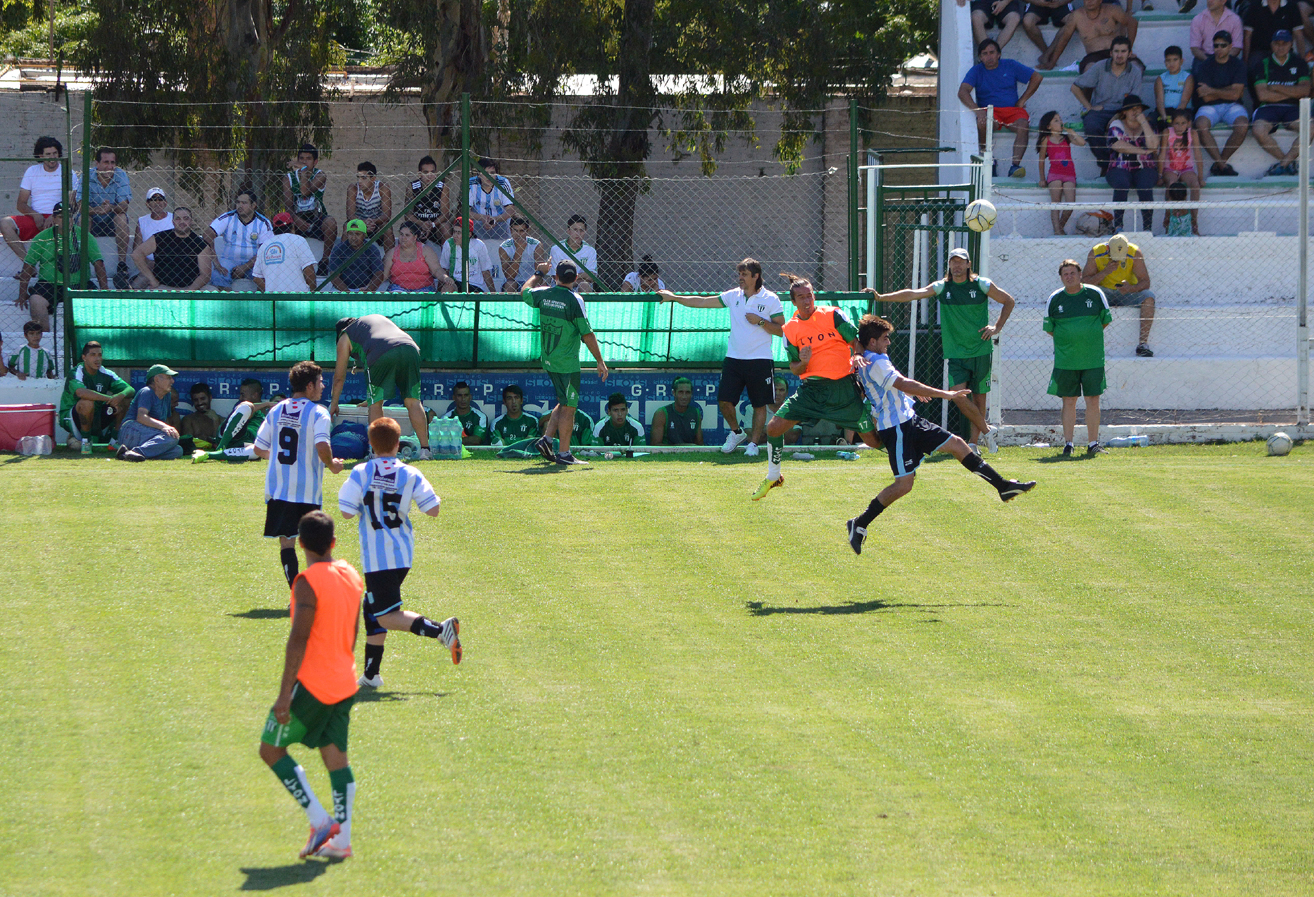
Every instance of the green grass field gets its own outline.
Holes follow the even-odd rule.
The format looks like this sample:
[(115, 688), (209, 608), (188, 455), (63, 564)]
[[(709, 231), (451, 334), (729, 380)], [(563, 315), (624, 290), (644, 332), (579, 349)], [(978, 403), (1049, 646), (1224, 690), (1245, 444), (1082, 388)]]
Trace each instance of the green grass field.
[[(465, 661), (454, 668), (439, 642), (392, 634), (379, 691), (360, 698), (353, 713), (351, 755), (358, 785), (351, 861), (298, 861), (305, 817), (255, 754), (262, 724), (276, 693), (288, 623), (276, 547), (261, 538), (263, 465), (118, 464), (102, 458), (0, 459), (4, 561), (2, 664), (7, 699), (0, 708), (0, 895), (209, 895), (251, 890), (296, 894), (661, 895), (1293, 895), (1314, 893), (1314, 597), (1314, 446), (1267, 459), (1262, 444), (1117, 450), (1103, 458), (1054, 463), (1054, 450), (1006, 449), (993, 461), (1006, 476), (1041, 480), (1038, 490), (1008, 505), (951, 459), (925, 465), (914, 493), (877, 520), (861, 558), (844, 544), (843, 526), (890, 477), (884, 456), (785, 464), (786, 485), (758, 504), (747, 500), (766, 465), (707, 456), (608, 462), (570, 469), (483, 459), (422, 465), (445, 502), (439, 519), (417, 518), (417, 564), (404, 589), (408, 609), (461, 618)], [(292, 749), (325, 800), (328, 776), (311, 750)], [(339, 556), (359, 561), (355, 525), (339, 526)], [(326, 494), (334, 499), (344, 476), (328, 476)]]

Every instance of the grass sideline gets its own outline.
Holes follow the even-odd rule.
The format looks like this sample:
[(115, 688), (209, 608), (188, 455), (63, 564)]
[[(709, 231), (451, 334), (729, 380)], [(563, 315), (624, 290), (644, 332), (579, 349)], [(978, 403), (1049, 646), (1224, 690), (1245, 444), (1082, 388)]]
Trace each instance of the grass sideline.
[[(884, 456), (785, 464), (786, 485), (758, 504), (747, 500), (766, 465), (717, 455), (607, 462), (571, 469), (487, 459), (421, 465), (445, 501), (439, 519), (416, 518), (419, 560), (403, 591), (410, 610), (461, 617), (465, 660), (454, 668), (440, 644), (393, 633), (378, 694), (363, 696), (353, 714), (351, 757), (358, 782), (352, 861), (297, 861), (305, 819), (255, 754), (261, 726), (275, 692), (288, 626), (275, 546), (261, 539), (263, 465), (116, 464), (104, 458), (0, 458), (4, 563), (0, 772), (5, 818), (0, 895), (226, 894), (249, 889), (301, 894), (575, 894), (1296, 895), (1314, 891), (1308, 836), (1314, 828), (1314, 614), (1312, 610), (1314, 447), (1269, 459), (1260, 444), (1114, 450), (1102, 458), (1056, 462), (1057, 449), (1006, 448), (993, 461), (1006, 476), (1041, 480), (1037, 490), (1007, 505), (950, 459), (926, 465), (913, 493), (876, 521), (861, 558), (848, 551), (842, 527), (890, 477)], [(322, 798), (328, 785), (318, 757), (294, 748)], [(338, 556), (359, 561), (355, 526), (340, 526)], [(346, 476), (327, 477), (330, 498)]]

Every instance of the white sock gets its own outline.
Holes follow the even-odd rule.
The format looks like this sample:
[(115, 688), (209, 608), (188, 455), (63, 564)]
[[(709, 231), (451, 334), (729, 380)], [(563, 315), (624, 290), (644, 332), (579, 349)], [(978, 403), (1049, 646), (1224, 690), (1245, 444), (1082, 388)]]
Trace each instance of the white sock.
[(303, 767), (298, 764), (295, 769), (299, 785), (309, 802), (303, 807), (311, 826), (318, 828), (331, 818), (318, 799), (308, 781)]
[(244, 445), (237, 447), (231, 447), (223, 450), (226, 457), (238, 457), (250, 459), (255, 458), (253, 445)]
[(350, 847), (351, 824), (356, 785), (354, 781), (347, 784), (346, 788), (345, 811), (345, 819), (340, 821), (340, 833), (331, 840), (335, 847)]

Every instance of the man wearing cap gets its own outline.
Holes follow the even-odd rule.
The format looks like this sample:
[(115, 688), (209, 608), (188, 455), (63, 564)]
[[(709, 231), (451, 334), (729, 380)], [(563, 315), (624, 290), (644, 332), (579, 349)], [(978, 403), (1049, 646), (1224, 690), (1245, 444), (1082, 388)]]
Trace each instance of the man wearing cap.
[(332, 247), (327, 268), (329, 273), (337, 272), (332, 281), (333, 288), (340, 292), (376, 292), (383, 281), (383, 260), (381, 251), (377, 244), (372, 244), (347, 264), (355, 252), (366, 244), (367, 230), (365, 222), (357, 218), (347, 222), (343, 231), (343, 238)]
[(169, 217), (174, 226), (156, 233), (137, 245), (133, 252), (133, 259), (140, 273), (134, 282), (139, 289), (170, 289), (191, 291), (204, 289), (210, 284), (212, 257), (203, 237), (192, 230), (192, 214), (190, 208), (178, 206)]
[(1143, 254), (1137, 245), (1129, 242), (1124, 234), (1116, 234), (1106, 242), (1097, 244), (1089, 251), (1081, 277), (1082, 283), (1100, 286), (1106, 297), (1110, 307), (1140, 307), (1140, 322), (1139, 341), (1134, 353), (1141, 357), (1152, 357), (1153, 353), (1148, 344), (1155, 308), (1155, 295), (1150, 289), (1151, 281)]
[[(907, 302), (935, 297), (938, 301), (943, 354), (948, 364), (948, 378), (954, 394), (966, 388), (970, 393), (969, 400), (983, 419), (985, 413), (991, 377), (993, 341), (1001, 332), (1015, 305), (1015, 299), (992, 281), (974, 274), (967, 249), (957, 248), (950, 252), (948, 265), (949, 276), (919, 289), (907, 289), (883, 295), (869, 287), (862, 291), (873, 294), (878, 302)], [(971, 424), (969, 447), (976, 451), (981, 431), (973, 416), (966, 415)], [(989, 299), (998, 302), (1003, 308), (994, 324), (989, 324)]]
[[(138, 217), (133, 242), (135, 248), (157, 233), (173, 228), (172, 214), (169, 209), (167, 198), (164, 190), (159, 187), (150, 187), (146, 193), (147, 214)], [(133, 288), (139, 289), (144, 288), (146, 282), (139, 274), (132, 284)]]
[[(116, 289), (128, 288), (127, 267), (129, 230), (126, 213), (132, 197), (131, 188), (126, 173), (117, 167), (117, 157), (113, 148), (101, 147), (96, 151), (94, 176), (89, 179), (85, 195), (90, 207), (90, 234), (95, 237), (115, 237), (118, 263), (115, 278)], [(84, 190), (76, 173), (73, 179), (73, 192), (78, 203), (84, 200)]]
[[(236, 194), (234, 208), (213, 220), (203, 235), (213, 254), (211, 282), (218, 290), (253, 291), (257, 287), (251, 279), (258, 247), (273, 234), (270, 221), (256, 210), (256, 201), (253, 191), (245, 189)], [(222, 249), (218, 244), (222, 236)]]
[(324, 248), (318, 271), (320, 275), (327, 275), (328, 253), (335, 244), (337, 237), (337, 220), (328, 215), (323, 199), (328, 174), (316, 167), (318, 159), (318, 150), (313, 144), (307, 143), (300, 147), (292, 170), (287, 175), (283, 182), (284, 205), (291, 210), (292, 230), (308, 239), (321, 239)]
[(177, 373), (165, 365), (156, 363), (147, 370), (146, 385), (137, 391), (119, 431), (120, 445), (116, 454), (116, 459), (138, 462), (154, 459), (173, 460), (181, 457), (184, 451), (179, 444), (179, 432), (167, 422), (173, 413), (173, 399), (170, 391)]
[(254, 280), (260, 291), (274, 293), (301, 293), (316, 286), (316, 259), (305, 237), (292, 233), (293, 217), (288, 211), (276, 214), (272, 222), (274, 236), (259, 245), (252, 274)]
[(1113, 39), (1109, 58), (1092, 65), (1079, 75), (1070, 88), (1073, 95), (1083, 107), (1083, 129), (1092, 153), (1099, 164), (1101, 176), (1106, 174), (1110, 156), (1107, 133), (1108, 125), (1128, 95), (1141, 93), (1144, 76), (1144, 64), (1131, 56), (1131, 41), (1126, 37), (1121, 36)]
[(1294, 139), (1286, 153), (1279, 148), (1272, 134), (1278, 127), (1299, 128), (1299, 100), (1311, 94), (1310, 68), (1307, 63), (1292, 51), (1292, 33), (1287, 30), (1279, 30), (1273, 34), (1271, 42), (1272, 52), (1257, 63), (1251, 74), (1253, 92), (1258, 105), (1254, 113), (1254, 132), (1256, 140), (1276, 161), (1265, 173), (1270, 176), (1298, 174), (1299, 138)]
[[(1197, 105), (1194, 126), (1200, 139), (1200, 144), (1214, 161), (1210, 173), (1217, 176), (1237, 176), (1237, 171), (1227, 162), (1243, 142), (1249, 127), (1249, 119), (1242, 101), (1247, 79), (1245, 67), (1239, 56), (1232, 53), (1233, 43), (1230, 33), (1221, 29), (1213, 35), (1214, 54), (1197, 61), (1192, 68)], [(1221, 153), (1211, 132), (1211, 128), (1221, 122), (1232, 127), (1232, 131)]]
[[(30, 309), (31, 320), (41, 324), (44, 332), (50, 330), (50, 312), (54, 305), (63, 298), (65, 260), (70, 268), (70, 283), (75, 289), (82, 286), (80, 266), (79, 231), (75, 226), (69, 235), (69, 259), (64, 258), (64, 243), (62, 235), (62, 202), (57, 202), (51, 211), (52, 225), (39, 233), (32, 239), (24, 259), (24, 265), (18, 277), (19, 289), (15, 303), (19, 309)], [(108, 277), (97, 242), (92, 238), (88, 241), (87, 254), (92, 263), (101, 289), (108, 289)], [(34, 273), (38, 280), (29, 288), (29, 281)]]

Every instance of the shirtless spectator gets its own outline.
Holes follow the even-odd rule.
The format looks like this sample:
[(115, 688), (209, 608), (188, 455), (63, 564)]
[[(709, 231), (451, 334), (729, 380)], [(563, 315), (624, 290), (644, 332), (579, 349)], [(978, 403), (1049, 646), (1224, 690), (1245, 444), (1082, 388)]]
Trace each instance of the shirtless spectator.
[[(974, 46), (979, 46), (988, 36), (988, 28), (999, 27), (998, 42), (1001, 48), (1009, 43), (1022, 21), (1023, 7), (1021, 0), (971, 0), (970, 4)], [(958, 5), (963, 6), (966, 0), (958, 0)]]
[(1203, 60), (1214, 55), (1211, 37), (1221, 30), (1228, 32), (1231, 40), (1231, 55), (1241, 55), (1244, 44), (1244, 33), (1242, 20), (1238, 15), (1227, 7), (1226, 0), (1206, 0), (1206, 8), (1194, 17), (1190, 25), (1189, 38), (1189, 48), (1195, 60)]
[(336, 219), (328, 215), (323, 198), (328, 174), (316, 167), (319, 155), (316, 146), (307, 142), (300, 147), (292, 171), (288, 173), (283, 182), (284, 205), (292, 214), (292, 232), (305, 238), (321, 240), (323, 247), (322, 254), (318, 267), (318, 274), (322, 276), (328, 273), (326, 268), (329, 255), (338, 235), (338, 225)]
[(12, 252), (22, 261), (26, 258), (28, 243), (40, 232), (53, 224), (52, 209), (61, 200), (62, 182), (61, 158), (63, 154), (62, 143), (53, 137), (43, 136), (36, 140), (33, 153), (40, 162), (29, 167), (22, 178), (17, 200), (17, 214), (0, 220), (0, 233)]
[(1050, 70), (1054, 68), (1075, 32), (1079, 34), (1083, 45), (1084, 56), (1079, 65), (1079, 71), (1084, 72), (1091, 64), (1109, 58), (1114, 38), (1124, 36), (1134, 45), (1138, 27), (1137, 20), (1119, 6), (1112, 3), (1105, 4), (1100, 0), (1083, 0), (1083, 4), (1067, 17), (1065, 25), (1037, 64), (1037, 69)]

